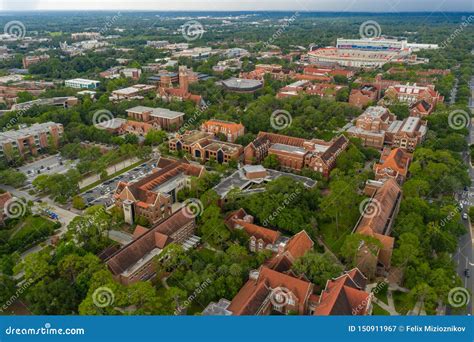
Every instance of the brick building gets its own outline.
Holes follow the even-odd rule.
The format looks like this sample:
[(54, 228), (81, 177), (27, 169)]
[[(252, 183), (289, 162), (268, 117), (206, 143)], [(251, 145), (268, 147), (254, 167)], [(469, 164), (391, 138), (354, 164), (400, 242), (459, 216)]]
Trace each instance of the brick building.
[(0, 158), (5, 158), (9, 161), (16, 152), (21, 156), (32, 155), (37, 155), (42, 150), (50, 146), (51, 143), (58, 147), (64, 131), (62, 124), (52, 122), (40, 123), (36, 123), (28, 127), (10, 131), (0, 132)]
[(214, 134), (200, 131), (188, 131), (183, 134), (177, 134), (176, 137), (169, 140), (169, 149), (172, 151), (178, 151), (182, 150), (190, 154), (192, 158), (204, 161), (214, 160), (221, 164), (223, 163), (227, 163), (232, 160), (237, 161), (239, 160), (243, 152), (243, 147), (242, 145), (219, 141), (214, 138)]
[(177, 194), (179, 190), (189, 186), (190, 176), (201, 177), (205, 171), (203, 166), (193, 165), (186, 161), (177, 161), (161, 158), (158, 164), (158, 170), (134, 183), (119, 182), (115, 191), (114, 197), (116, 206), (123, 209), (126, 223), (133, 224), (136, 217), (140, 216), (146, 218), (150, 223), (154, 224), (171, 215), (171, 205), (177, 201)]
[(264, 132), (260, 132), (255, 140), (245, 147), (244, 156), (246, 164), (259, 164), (269, 155), (276, 155), (282, 167), (297, 171), (308, 168), (322, 174), (323, 176), (328, 177), (330, 172), (335, 165), (337, 156), (343, 152), (349, 146), (349, 140), (343, 135), (334, 138), (328, 142), (316, 139), (308, 140), (271, 133)]
[(111, 133), (119, 135), (128, 134), (132, 134), (143, 137), (152, 130), (160, 130), (161, 128), (156, 122), (150, 123), (143, 122), (139, 121), (134, 121), (121, 118), (113, 118), (111, 120), (99, 123), (95, 125), (97, 127), (101, 129), (105, 129)]
[(314, 311), (314, 315), (321, 316), (350, 315), (370, 315), (372, 311), (372, 295), (364, 291), (367, 284), (367, 279), (364, 275), (357, 267), (338, 277), (327, 281), (326, 285), (319, 297)]
[(154, 277), (156, 272), (156, 266), (153, 261), (160, 256), (164, 248), (171, 243), (183, 244), (192, 239), (195, 231), (195, 223), (194, 218), (185, 214), (185, 209), (182, 208), (150, 229), (141, 226), (137, 226), (133, 234), (134, 240), (130, 243), (109, 257), (106, 261), (107, 266), (114, 276), (114, 278), (123, 284), (128, 285), (136, 282), (150, 279)]
[(379, 97), (379, 90), (375, 86), (371, 85), (364, 85), (357, 89), (352, 89), (349, 98), (349, 104), (361, 108), (365, 107), (370, 104), (375, 104)]
[(383, 100), (384, 103), (391, 103), (395, 101), (406, 103), (410, 106), (418, 102), (423, 100), (435, 107), (439, 103), (444, 102), (444, 97), (440, 93), (436, 91), (434, 85), (428, 85), (422, 86), (415, 84), (411, 85), (409, 83), (405, 85), (399, 84), (391, 86), (386, 90)]
[(22, 61), (23, 67), (24, 69), (28, 69), (31, 65), (37, 64), (41, 62), (49, 60), (50, 56), (45, 54), (42, 55), (26, 56), (23, 57)]
[(400, 147), (410, 152), (414, 151), (417, 145), (423, 141), (426, 135), (427, 129), (426, 124), (420, 118), (414, 117), (410, 117), (403, 120), (396, 120), (396, 116), (390, 112), (387, 108), (380, 106), (368, 107), (356, 120), (354, 125), (350, 125), (346, 131), (351, 136), (361, 139), (363, 145), (380, 149), (385, 145), (396, 147)]
[(214, 135), (223, 134), (226, 136), (228, 142), (234, 142), (239, 136), (243, 136), (245, 133), (245, 127), (240, 123), (236, 123), (228, 121), (213, 119), (214, 120), (209, 120), (205, 122), (201, 125), (201, 131), (213, 133)]
[(357, 267), (366, 275), (371, 278), (376, 274), (385, 275), (391, 267), (391, 260), (394, 244), (394, 238), (390, 234), (399, 210), (402, 197), (402, 191), (396, 180), (392, 178), (388, 178), (383, 182), (373, 181), (369, 181), (366, 191), (372, 194), (370, 203), (366, 206), (372, 210), (362, 214), (355, 227), (352, 233), (356, 233), (370, 236), (380, 241), (382, 247), (374, 251), (370, 246), (363, 244), (359, 247), (357, 258)]
[(132, 119), (158, 125), (164, 129), (169, 130), (176, 130), (183, 124), (184, 120), (184, 113), (180, 112), (172, 111), (168, 109), (164, 108), (154, 108), (141, 106), (137, 106), (126, 110), (128, 117), (132, 118)]
[(412, 159), (412, 155), (399, 148), (391, 149), (385, 147), (381, 155), (379, 163), (374, 165), (375, 180), (385, 180), (389, 178), (395, 179), (400, 186), (406, 180), (408, 173), (409, 166)]

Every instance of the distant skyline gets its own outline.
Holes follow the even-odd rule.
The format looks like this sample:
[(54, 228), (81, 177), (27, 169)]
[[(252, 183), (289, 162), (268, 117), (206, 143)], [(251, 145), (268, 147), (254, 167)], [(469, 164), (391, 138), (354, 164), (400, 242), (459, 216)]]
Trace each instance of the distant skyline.
[(50, 0), (0, 0), (0, 10), (123, 10), (145, 10), (168, 11), (286, 11), (330, 11), (353, 12), (410, 12), (414, 11), (435, 12), (474, 11), (474, 0), (468, 0), (295, 0), (291, 1), (285, 0), (195, 0), (152, 1), (148, 0)]

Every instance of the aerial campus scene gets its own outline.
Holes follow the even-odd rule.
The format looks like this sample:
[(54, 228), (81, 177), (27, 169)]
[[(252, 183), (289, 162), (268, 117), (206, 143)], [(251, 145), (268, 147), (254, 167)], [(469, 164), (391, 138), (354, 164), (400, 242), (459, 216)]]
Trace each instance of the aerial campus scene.
[[(31, 0), (0, 2), (0, 130), (0, 311), (1, 341), (71, 338), (51, 328), (51, 321), (41, 321), (45, 334), (22, 329), (37, 316), (62, 318), (110, 319), (111, 327), (94, 327), (106, 331), (135, 324), (170, 324), (170, 330), (193, 323), (193, 330), (204, 324), (195, 340), (215, 341), (210, 331), (220, 324), (229, 337), (279, 341), (273, 334), (254, 336), (236, 316), (253, 316), (244, 322), (272, 330), (281, 325), (286, 331), (319, 328), (324, 339), (382, 338), (472, 341), (474, 213), (474, 1), (305, 0), (293, 1), (53, 1)], [(81, 321), (69, 321), (68, 334), (92, 341), (99, 337), (80, 330)], [(416, 335), (416, 324), (437, 318), (436, 324), (420, 328), (427, 336)], [(156, 332), (134, 331), (139, 341), (158, 336)], [(132, 340), (127, 333), (110, 336), (110, 341)], [(345, 333), (324, 332), (326, 321)], [(330, 316), (350, 317), (349, 324), (332, 321)], [(169, 331), (165, 341), (182, 341)], [(274, 316), (274, 322), (257, 316)], [(225, 331), (227, 323), (236, 331)]]

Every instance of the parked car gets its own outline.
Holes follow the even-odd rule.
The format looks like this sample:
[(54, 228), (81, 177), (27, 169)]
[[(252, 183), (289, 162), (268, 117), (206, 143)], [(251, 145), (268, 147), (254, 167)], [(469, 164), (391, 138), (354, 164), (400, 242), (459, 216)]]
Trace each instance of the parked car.
[(468, 219), (468, 217), (467, 213), (463, 213), (462, 216), (463, 219), (466, 220)]

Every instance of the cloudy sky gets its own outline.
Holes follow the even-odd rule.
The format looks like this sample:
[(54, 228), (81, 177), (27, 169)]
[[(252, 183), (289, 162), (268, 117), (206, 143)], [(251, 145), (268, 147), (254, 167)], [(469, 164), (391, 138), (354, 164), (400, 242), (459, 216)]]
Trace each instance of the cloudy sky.
[(213, 11), (238, 10), (297, 10), (302, 11), (306, 10), (317, 11), (367, 11), (390, 12), (415, 11), (474, 11), (474, 0), (165, 0), (45, 0), (0, 0), (2, 10), (70, 10), (75, 9), (112, 10), (116, 9), (153, 10), (167, 11), (172, 10), (186, 10), (190, 11), (203, 10)]

